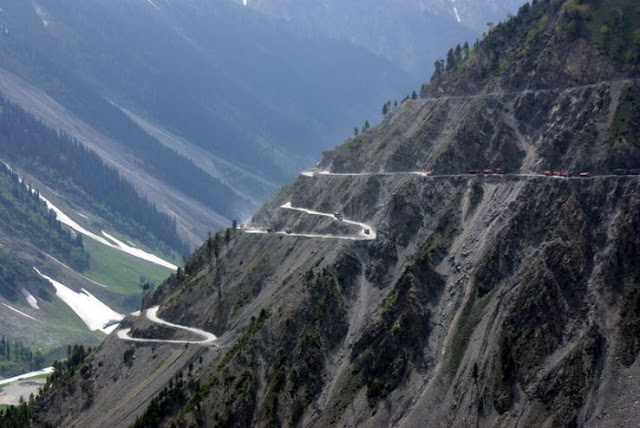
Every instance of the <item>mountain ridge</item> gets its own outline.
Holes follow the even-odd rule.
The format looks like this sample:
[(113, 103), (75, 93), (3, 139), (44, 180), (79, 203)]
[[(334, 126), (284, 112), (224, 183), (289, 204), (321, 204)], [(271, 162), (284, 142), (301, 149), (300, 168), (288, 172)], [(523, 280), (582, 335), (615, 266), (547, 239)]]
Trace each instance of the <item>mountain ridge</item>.
[[(264, 205), (244, 227), (265, 232), (257, 234), (230, 229), (210, 237), (179, 270), (145, 300), (145, 307), (161, 304), (160, 317), (180, 325), (201, 328), (218, 336), (217, 346), (130, 345), (111, 335), (82, 365), (85, 376), (74, 375), (45, 394), (34, 408), (38, 422), (105, 425), (129, 423), (137, 426), (183, 424), (233, 426), (431, 426), (632, 426), (640, 416), (637, 404), (640, 345), (637, 340), (640, 242), (635, 231), (640, 228), (640, 178), (628, 172), (639, 164), (638, 141), (631, 125), (639, 115), (635, 62), (620, 70), (618, 59), (589, 42), (591, 34), (568, 33), (576, 4), (590, 3), (593, 20), (609, 9), (606, 3), (537, 0), (508, 23), (497, 26), (464, 60), (458, 61), (423, 89), (424, 99), (405, 100), (378, 125), (325, 154), (316, 169), (299, 176)], [(569, 89), (543, 88), (544, 92), (492, 93), (520, 84), (528, 72), (523, 68), (510, 80), (508, 70), (543, 56), (536, 46), (553, 46), (555, 54), (537, 69), (544, 84), (555, 69), (562, 84), (567, 49), (577, 45), (584, 71), (595, 57), (595, 76), (624, 75), (626, 79)], [(137, 337), (165, 337), (144, 317), (124, 321)], [(504, 42), (517, 54), (525, 46), (524, 59), (503, 62), (490, 54)], [(370, 225), (376, 240), (346, 241), (335, 237), (361, 233), (351, 223)], [(457, 86), (474, 89), (463, 77), (476, 75), (474, 97), (464, 97)], [(575, 44), (547, 44), (546, 33), (566, 37)], [(428, 97), (449, 81), (453, 97)], [(627, 1), (625, 13), (636, 14), (638, 7)], [(321, 235), (313, 239), (294, 235), (300, 232)], [(71, 397), (61, 392), (69, 388), (77, 390)], [(287, 210), (287, 203), (308, 211)]]

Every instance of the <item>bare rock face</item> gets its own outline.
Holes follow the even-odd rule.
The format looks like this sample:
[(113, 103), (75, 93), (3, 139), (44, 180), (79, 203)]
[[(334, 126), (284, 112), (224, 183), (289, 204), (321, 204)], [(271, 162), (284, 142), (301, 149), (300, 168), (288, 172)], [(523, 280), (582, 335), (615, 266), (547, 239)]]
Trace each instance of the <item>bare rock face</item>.
[[(125, 342), (112, 335), (88, 358), (87, 369), (48, 391), (35, 409), (36, 422), (82, 426), (151, 425), (210, 426), (630, 426), (639, 419), (640, 283), (640, 177), (625, 170), (640, 167), (640, 147), (637, 123), (640, 113), (640, 86), (634, 65), (625, 69), (583, 37), (562, 33), (576, 17), (556, 2), (538, 1), (509, 22), (496, 28), (465, 61), (423, 89), (423, 99), (405, 101), (378, 126), (325, 155), (314, 174), (301, 175), (265, 205), (245, 228), (212, 237), (190, 257), (183, 269), (159, 287), (149, 301), (161, 305), (160, 316), (179, 324), (208, 329), (220, 336), (214, 346)], [(167, 339), (167, 329), (155, 329), (142, 317), (131, 321), (137, 334)], [(497, 174), (467, 173), (469, 169), (504, 170)], [(498, 46), (503, 54), (492, 69)]]

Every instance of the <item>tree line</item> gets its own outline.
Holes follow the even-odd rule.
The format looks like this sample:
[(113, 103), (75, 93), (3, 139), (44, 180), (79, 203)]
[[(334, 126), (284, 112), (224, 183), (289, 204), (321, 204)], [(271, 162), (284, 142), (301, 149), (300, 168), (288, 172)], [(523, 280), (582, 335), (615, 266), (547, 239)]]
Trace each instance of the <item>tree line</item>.
[(50, 129), (16, 106), (0, 97), (0, 149), (7, 161), (19, 164), (34, 176), (47, 178), (51, 182), (66, 189), (79, 191), (103, 217), (135, 238), (153, 246), (155, 238), (183, 254), (188, 253), (188, 247), (177, 234), (175, 219), (158, 210), (156, 206), (140, 195), (128, 181), (124, 180), (112, 166), (105, 164), (98, 155), (70, 137)]
[(46, 384), (40, 390), (38, 396), (31, 394), (27, 402), (22, 397), (18, 406), (8, 406), (4, 411), (0, 409), (0, 428), (15, 428), (30, 427), (35, 425), (54, 428), (50, 423), (38, 421), (34, 414), (34, 407), (43, 393), (45, 394), (50, 390), (54, 389), (61, 385), (77, 371), (82, 369), (91, 351), (90, 347), (86, 349), (81, 345), (67, 346), (67, 356), (66, 360), (60, 361), (56, 360), (53, 364), (54, 371), (47, 379)]
[(16, 340), (13, 343), (3, 335), (0, 341), (0, 374), (5, 377), (9, 377), (18, 375), (27, 371), (32, 371), (44, 368), (46, 361), (45, 357), (39, 350), (33, 351), (30, 347), (25, 345), (21, 342)]
[[(39, 198), (39, 194), (27, 184), (21, 182), (20, 178), (3, 164), (0, 164), (0, 227), (10, 234), (29, 242), (38, 248), (59, 258), (79, 270), (85, 270), (88, 265), (88, 257), (84, 251), (82, 237), (74, 234), (62, 227), (53, 211), (48, 209), (44, 201)], [(15, 259), (7, 251), (0, 248), (0, 283), (0, 291), (14, 280), (16, 275), (27, 274)], [(26, 270), (33, 276), (34, 272), (30, 268)]]

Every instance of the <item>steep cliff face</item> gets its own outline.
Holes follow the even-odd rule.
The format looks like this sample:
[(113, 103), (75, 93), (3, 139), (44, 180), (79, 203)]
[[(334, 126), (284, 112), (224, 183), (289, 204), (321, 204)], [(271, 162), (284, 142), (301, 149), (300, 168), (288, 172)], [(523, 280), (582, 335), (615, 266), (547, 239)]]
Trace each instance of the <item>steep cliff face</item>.
[[(500, 26), (462, 62), (423, 89), (423, 99), (405, 101), (378, 126), (325, 155), (315, 171), (301, 175), (265, 205), (245, 228), (212, 237), (190, 259), (184, 269), (168, 280), (145, 303), (161, 305), (160, 316), (177, 324), (202, 328), (220, 336), (214, 345), (126, 342), (112, 335), (89, 358), (82, 373), (49, 391), (37, 405), (37, 421), (82, 426), (111, 426), (131, 423), (224, 426), (577, 426), (632, 426), (638, 419), (640, 302), (640, 176), (613, 174), (613, 168), (640, 168), (640, 147), (635, 124), (640, 119), (640, 86), (634, 61), (622, 64), (585, 35), (567, 34), (577, 2), (539, 1), (508, 23)], [(127, 320), (136, 338), (189, 338), (141, 318)], [(481, 72), (497, 45), (507, 61)], [(467, 175), (468, 168), (503, 168), (508, 174)], [(572, 177), (542, 175), (545, 169), (574, 173)], [(589, 2), (592, 21), (599, 18), (596, 2)], [(580, 178), (574, 174), (589, 170), (593, 176)], [(638, 13), (633, 5), (623, 13)]]

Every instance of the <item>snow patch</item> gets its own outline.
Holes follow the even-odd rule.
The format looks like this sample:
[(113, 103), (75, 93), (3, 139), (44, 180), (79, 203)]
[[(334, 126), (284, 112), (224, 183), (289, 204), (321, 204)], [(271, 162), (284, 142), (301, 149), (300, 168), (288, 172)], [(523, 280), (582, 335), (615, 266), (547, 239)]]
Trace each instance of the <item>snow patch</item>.
[(34, 270), (42, 277), (48, 281), (55, 287), (57, 296), (62, 300), (78, 315), (91, 331), (95, 331), (100, 330), (109, 335), (117, 326), (119, 321), (121, 321), (125, 316), (116, 312), (84, 289), (79, 293), (74, 291), (61, 283), (41, 273), (35, 266)]
[(462, 22), (459, 15), (456, 7), (454, 6), (453, 8), (456, 18), (459, 23), (463, 23)]
[(152, 6), (158, 10), (160, 10), (160, 8), (151, 0), (147, 0), (148, 3), (152, 5)]
[(4, 306), (13, 311), (19, 314), (35, 321), (37, 321), (37, 319), (15, 308), (5, 303), (2, 303)]
[(27, 290), (24, 288), (21, 290), (28, 304), (34, 309), (38, 310), (40, 309), (37, 302), (36, 298)]
[(55, 212), (57, 220), (74, 230), (102, 244), (133, 256), (167, 268), (176, 271), (178, 267), (154, 255), (139, 249), (131, 247), (112, 237), (104, 232), (101, 233), (114, 242), (111, 242), (106, 239), (91, 232), (81, 226), (55, 206), (48, 200), (41, 195), (40, 198), (46, 203), (47, 207)]
[(151, 262), (158, 265), (163, 266), (175, 271), (178, 267), (152, 254), (146, 252), (140, 249), (132, 247), (126, 244), (112, 236), (103, 231), (101, 233), (110, 240), (116, 244), (115, 248), (126, 253), (138, 258)]
[(46, 13), (43, 9), (36, 5), (35, 8), (35, 10), (37, 14), (40, 18), (42, 22), (44, 27), (47, 28), (49, 24), (48, 20), (45, 18), (47, 18)]

